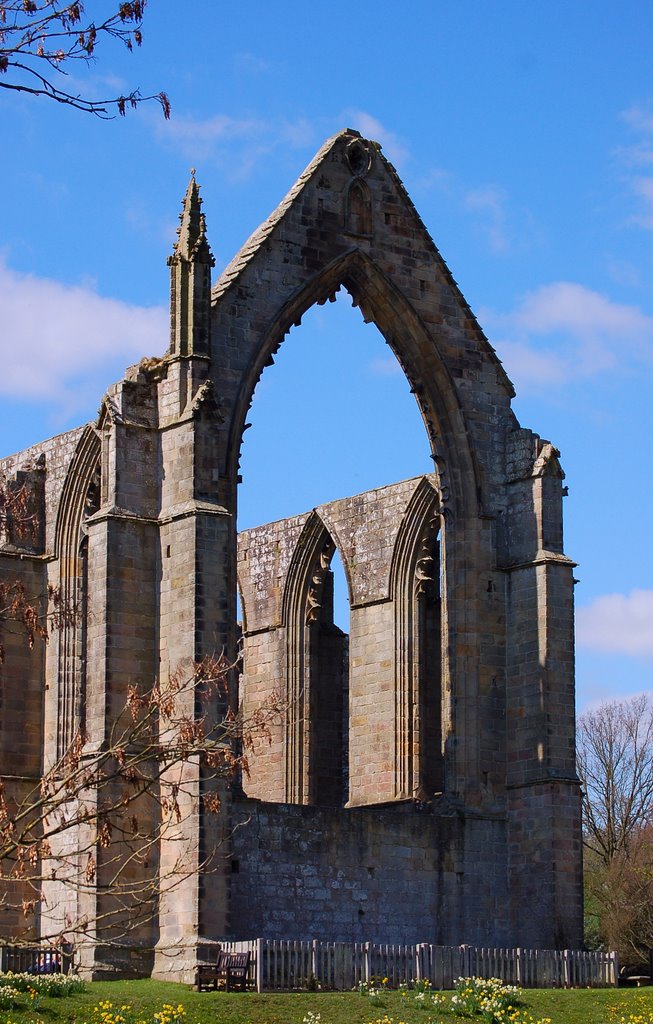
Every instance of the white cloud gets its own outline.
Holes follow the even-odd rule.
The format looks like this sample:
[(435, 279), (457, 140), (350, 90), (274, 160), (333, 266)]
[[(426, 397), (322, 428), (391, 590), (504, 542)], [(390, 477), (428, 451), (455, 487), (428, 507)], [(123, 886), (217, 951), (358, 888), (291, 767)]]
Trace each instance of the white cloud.
[(479, 311), (479, 319), (489, 332), (509, 375), (522, 387), (544, 386), (619, 368), (628, 370), (636, 366), (653, 363), (653, 319), (634, 306), (614, 302), (605, 296), (582, 285), (571, 282), (555, 282), (526, 294), (512, 312), (503, 315), (487, 308)]
[(505, 252), (509, 247), (506, 229), (506, 205), (507, 195), (504, 190), (494, 185), (486, 185), (481, 187), (469, 190), (464, 195), (464, 206), (469, 210), (480, 215), (480, 225), (488, 240), (491, 249), (497, 252)]
[(141, 195), (129, 197), (124, 206), (124, 214), (125, 220), (129, 227), (141, 237), (155, 240), (157, 243), (163, 241), (169, 251), (177, 238), (177, 231), (179, 224), (178, 218), (166, 218), (154, 213), (145, 196)]
[(616, 154), (624, 164), (630, 168), (637, 167), (647, 167), (653, 164), (653, 148), (649, 141), (641, 141), (633, 145), (617, 148)]
[(249, 74), (260, 74), (268, 72), (273, 66), (272, 62), (247, 51), (243, 51), (235, 55), (234, 60), (236, 67)]
[(316, 123), (301, 117), (294, 120), (282, 119), (266, 119), (255, 117), (240, 119), (221, 113), (202, 119), (177, 114), (174, 109), (170, 120), (166, 121), (146, 110), (141, 110), (141, 116), (147, 119), (155, 139), (163, 145), (181, 154), (192, 163), (212, 163), (218, 166), (224, 174), (236, 180), (244, 178), (274, 150), (281, 146), (302, 150), (314, 148), (326, 132), (334, 132), (350, 125), (364, 136), (380, 142), (387, 157), (398, 166), (408, 160), (409, 152), (402, 139), (366, 111), (348, 108), (335, 118), (321, 118)]
[(281, 125), (279, 131), (279, 141), (288, 143), (291, 147), (296, 149), (315, 146), (316, 136), (315, 126), (306, 118), (299, 118), (295, 121), (284, 121)]
[(640, 689), (636, 686), (632, 688), (629, 680), (619, 680), (617, 691), (614, 678), (597, 682), (594, 676), (589, 682), (583, 683), (577, 680), (576, 691), (577, 715), (598, 710), (603, 704), (611, 703), (617, 700), (622, 701), (641, 696), (653, 701), (653, 691)]
[(393, 376), (402, 374), (403, 371), (397, 359), (393, 355), (386, 358), (379, 358), (372, 361), (369, 365), (369, 369), (375, 376)]
[(247, 177), (258, 163), (276, 148), (283, 145), (298, 149), (313, 145), (315, 138), (314, 127), (306, 118), (299, 118), (295, 121), (252, 118), (237, 119), (221, 113), (202, 119), (175, 115), (174, 109), (170, 120), (155, 118), (145, 111), (143, 116), (147, 116), (155, 138), (162, 144), (188, 159), (190, 163), (216, 164), (224, 175), (236, 181)]
[(169, 121), (158, 119), (154, 122), (155, 136), (162, 142), (173, 147), (190, 159), (203, 161), (219, 155), (221, 151), (239, 142), (251, 142), (261, 138), (267, 134), (265, 122), (255, 119), (246, 119), (238, 120), (223, 114), (216, 114), (209, 118), (199, 119), (191, 117), (175, 116), (174, 112)]
[(539, 351), (523, 343), (507, 341), (497, 342), (497, 349), (511, 380), (528, 389), (536, 385), (544, 388), (553, 385), (562, 386), (569, 375), (569, 369), (564, 360), (554, 352)]
[(436, 191), (448, 197), (455, 197), (456, 189), (454, 178), (452, 172), (442, 167), (431, 167), (428, 172), (417, 179), (417, 187), (425, 191)]
[(617, 149), (617, 156), (627, 168), (626, 182), (638, 205), (638, 209), (629, 221), (648, 230), (653, 230), (653, 177), (648, 173), (642, 173), (650, 170), (653, 160), (653, 111), (641, 107), (633, 107), (621, 113), (622, 118), (639, 138), (631, 145)]
[(3, 370), (0, 380), (0, 393), (12, 397), (43, 401), (71, 413), (88, 401), (89, 392), (97, 388), (98, 403), (106, 384), (116, 372), (116, 366), (124, 367), (147, 355), (164, 353), (167, 342), (168, 319), (166, 310), (160, 307), (140, 307), (99, 295), (91, 284), (69, 286), (53, 280), (16, 272), (0, 261), (0, 306), (3, 312), (3, 329), (0, 338), (0, 354)]
[(364, 137), (380, 143), (387, 158), (399, 168), (409, 160), (409, 151), (404, 141), (370, 113), (358, 109), (348, 108), (342, 115), (347, 122), (347, 126), (358, 130)]
[(101, 103), (110, 103), (112, 99), (129, 94), (134, 87), (124, 78), (113, 74), (101, 72), (92, 65), (84, 69), (80, 61), (77, 65), (77, 74), (66, 70), (64, 82), (54, 82), (71, 95), (81, 95), (94, 102)]
[(578, 609), (576, 615), (576, 636), (578, 645), (597, 652), (612, 653), (649, 658), (653, 656), (653, 590), (635, 589), (627, 595), (615, 593), (598, 597), (589, 606)]
[[(496, 183), (485, 183), (469, 187), (456, 179), (452, 172), (443, 167), (436, 167), (431, 169), (417, 181), (419, 189), (429, 192), (438, 192), (446, 198), (449, 204), (457, 206), (462, 213), (473, 219), (473, 225), (478, 234), (486, 240), (489, 249), (495, 253), (506, 253), (513, 247), (516, 234), (513, 224), (514, 213), (509, 206), (509, 197), (507, 191)], [(529, 221), (529, 231), (521, 233), (523, 237), (533, 238), (534, 232), (530, 216), (524, 211), (519, 212), (520, 219)]]
[(653, 230), (653, 177), (637, 175), (632, 178), (630, 183), (631, 188), (635, 195), (641, 202), (641, 210), (631, 218), (633, 222), (649, 230)]
[(564, 330), (578, 337), (602, 338), (619, 338), (625, 336), (649, 336), (653, 325), (653, 320), (635, 307), (613, 302), (599, 293), (574, 282), (557, 282), (542, 287), (535, 292), (529, 293), (523, 299), (520, 307), (512, 317), (514, 323), (531, 333), (548, 334), (556, 330)]
[(622, 119), (633, 129), (641, 133), (653, 135), (653, 112), (639, 106), (635, 106), (623, 111), (621, 115)]
[(618, 258), (608, 256), (606, 259), (606, 267), (611, 277), (617, 284), (625, 286), (629, 288), (640, 288), (642, 285), (642, 275), (641, 268), (636, 264), (628, 259)]

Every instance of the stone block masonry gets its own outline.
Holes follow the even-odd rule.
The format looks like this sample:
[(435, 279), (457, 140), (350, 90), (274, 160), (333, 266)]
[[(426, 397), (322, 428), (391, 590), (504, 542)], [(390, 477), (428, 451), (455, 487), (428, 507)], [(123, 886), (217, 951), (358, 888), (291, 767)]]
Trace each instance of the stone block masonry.
[[(472, 944), (507, 943), (511, 930), (504, 909), (508, 902), (508, 880), (502, 864), (506, 838), (506, 819), (488, 817), (465, 821), (460, 816), (385, 807), (360, 808), (349, 810), (295, 806), (240, 800), (234, 803), (233, 814), (251, 823), (234, 834), (230, 878), (233, 939), (248, 939), (253, 935), (279, 939), (290, 937), (330, 941), (427, 942), (445, 946), (464, 933)], [(466, 875), (475, 904), (472, 912), (471, 897), (459, 882)], [(482, 856), (483, 872), (477, 870)]]
[[(3, 480), (28, 487), (39, 525), (28, 543), (5, 529), (0, 540), (0, 579), (19, 579), (34, 593), (56, 585), (77, 610), (43, 652), (9, 638), (1, 680), (0, 763), (3, 779), (21, 793), (81, 735), (90, 754), (107, 740), (131, 686), (145, 686), (217, 651), (235, 657), (241, 628), (236, 621), (236, 586), (242, 593), (244, 677), (229, 699), (251, 711), (276, 690), (285, 704), (268, 740), (255, 742), (250, 775), (222, 789), (220, 814), (208, 811), (201, 767), (188, 765), (177, 840), (161, 839), (155, 861), (131, 866), (148, 891), (146, 913), (132, 932), (132, 948), (115, 950), (106, 914), (112, 858), (126, 855), (119, 838), (100, 858), (94, 882), (72, 894), (54, 877), (34, 915), (19, 916), (0, 905), (0, 935), (23, 938), (87, 919), (80, 964), (88, 977), (127, 972), (190, 979), (198, 952), (222, 938), (271, 937), (574, 948), (582, 939), (580, 792), (574, 764), (573, 564), (564, 553), (562, 524), (563, 474), (557, 449), (515, 420), (512, 385), (380, 145), (347, 129), (327, 141), (287, 195), (211, 286), (212, 257), (195, 176), (183, 200), (178, 239), (170, 258), (171, 310), (169, 342), (106, 391), (97, 421), (0, 462)], [(313, 304), (327, 301), (342, 287), (379, 330), (399, 360), (423, 417), (434, 473), (319, 506), (284, 521), (236, 534), (240, 450), (254, 388), (290, 329)], [(351, 598), (348, 635), (333, 625), (331, 559), (338, 548)], [(88, 836), (70, 829), (61, 840), (68, 850), (81, 849)], [(187, 700), (188, 720), (201, 716), (200, 701)], [(189, 872), (174, 876), (181, 845)]]

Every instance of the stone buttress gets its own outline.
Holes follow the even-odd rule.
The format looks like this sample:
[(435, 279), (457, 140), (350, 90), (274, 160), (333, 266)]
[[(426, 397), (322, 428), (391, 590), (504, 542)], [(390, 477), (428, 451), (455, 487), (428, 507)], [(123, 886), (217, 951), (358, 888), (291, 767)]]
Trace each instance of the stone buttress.
[[(348, 129), (328, 140), (271, 217), (255, 232), (211, 288), (212, 257), (194, 175), (184, 199), (178, 240), (171, 257), (171, 336), (165, 355), (143, 361), (105, 393), (97, 422), (0, 463), (7, 478), (27, 465), (43, 528), (26, 546), (4, 536), (0, 572), (19, 576), (38, 589), (49, 581), (74, 598), (81, 613), (41, 650), (10, 642), (3, 671), (0, 764), (17, 788), (35, 781), (82, 729), (89, 756), (106, 738), (132, 687), (146, 686), (216, 652), (236, 656), (236, 579), (242, 595), (244, 668), (240, 696), (247, 712), (278, 690), (285, 706), (268, 742), (258, 744), (242, 787), (225, 787), (219, 816), (205, 811), (202, 770), (187, 766), (181, 825), (161, 840), (156, 856), (139, 868), (140, 907), (110, 891), (113, 855), (98, 850), (97, 883), (75, 892), (53, 880), (40, 911), (22, 923), (0, 908), (1, 932), (65, 930), (67, 920), (88, 920), (81, 967), (89, 974), (153, 972), (162, 978), (188, 976), (203, 945), (224, 938), (311, 938), (574, 948), (582, 939), (580, 804), (574, 744), (573, 563), (563, 554), (562, 475), (556, 448), (519, 424), (511, 410), (512, 386), (381, 147)], [(344, 288), (367, 322), (373, 321), (398, 358), (419, 406), (433, 460), (433, 474), (327, 504), (236, 537), (240, 447), (255, 386), (288, 332), (313, 304), (324, 302)], [(331, 559), (336, 548), (346, 570), (351, 610), (348, 636), (333, 625)], [(111, 933), (117, 919), (130, 922), (130, 940), (116, 949)]]

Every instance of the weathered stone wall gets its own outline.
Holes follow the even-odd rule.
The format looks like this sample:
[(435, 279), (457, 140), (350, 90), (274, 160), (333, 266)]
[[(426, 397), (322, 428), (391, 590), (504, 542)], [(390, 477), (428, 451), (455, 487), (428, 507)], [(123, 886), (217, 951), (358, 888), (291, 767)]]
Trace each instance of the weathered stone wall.
[[(326, 650), (324, 611), (323, 579), (335, 545), (340, 552), (351, 596), (346, 705), (347, 735), (339, 744), (345, 745), (349, 787), (345, 800), (352, 806), (384, 802), (415, 795), (420, 783), (407, 790), (405, 782), (414, 762), (435, 760), (442, 745), (441, 733), (425, 735), (421, 751), (415, 730), (426, 728), (426, 721), (419, 722), (418, 693), (411, 698), (415, 706), (403, 707), (396, 697), (401, 687), (397, 653), (397, 618), (404, 612), (406, 585), (400, 578), (408, 567), (410, 593), (417, 552), (402, 566), (402, 532), (415, 498), (422, 489), (429, 495), (427, 522), (432, 519), (437, 502), (434, 478), (422, 477), (319, 506), (312, 512), (239, 534), (239, 582), (245, 615), (244, 642), (244, 675), (241, 686), (246, 717), (278, 688), (289, 703), (290, 724), (278, 721), (269, 736), (258, 741), (245, 787), (249, 795), (262, 799), (313, 803), (325, 801), (316, 799), (315, 790), (324, 771), (311, 747), (329, 745), (328, 708), (333, 681), (342, 675), (341, 644)], [(434, 650), (430, 684), (439, 702), (440, 652)], [(310, 777), (302, 793), (293, 790), (292, 773)], [(439, 580), (440, 566), (428, 558), (429, 583)], [(417, 624), (405, 644), (416, 640)]]
[[(244, 612), (246, 713), (279, 688), (288, 704), (284, 718), (255, 749), (247, 796), (232, 813), (226, 791), (221, 815), (206, 813), (207, 783), (197, 763), (185, 766), (181, 829), (161, 842), (147, 926), (138, 928), (131, 969), (178, 977), (189, 972), (203, 941), (237, 933), (575, 946), (582, 938), (579, 793), (574, 763), (573, 662), (573, 563), (564, 555), (562, 527), (563, 474), (554, 447), (518, 424), (510, 407), (513, 387), (381, 148), (349, 129), (328, 140), (273, 215), (254, 233), (210, 291), (211, 254), (194, 176), (184, 199), (178, 240), (171, 258), (171, 336), (166, 354), (133, 367), (105, 394), (97, 422), (0, 462), (0, 473), (14, 475), (31, 461), (44, 520), (32, 549), (0, 552), (0, 572), (15, 573), (39, 590), (52, 583), (80, 610), (46, 648), (31, 654), (15, 643), (3, 672), (0, 768), (25, 763), (27, 776), (53, 763), (80, 729), (89, 746), (103, 742), (123, 709), (129, 685), (147, 687), (208, 655), (236, 653), (236, 591), (238, 574)], [(399, 358), (423, 417), (434, 463), (433, 475), (331, 503), (285, 521), (236, 536), (238, 460), (254, 387), (290, 329), (314, 303), (326, 301), (343, 286)], [(110, 855), (100, 856), (97, 886), (72, 901), (52, 884), (48, 902), (92, 918), (106, 908)], [(335, 545), (340, 552), (350, 588), (351, 618), (348, 641), (332, 624), (329, 565)], [(89, 975), (111, 969), (110, 935), (87, 937), (82, 962)], [(212, 855), (219, 847), (232, 857), (232, 874)], [(203, 712), (192, 694), (184, 707), (191, 718)], [(253, 824), (231, 832), (248, 810)], [(187, 870), (175, 868), (182, 847)], [(91, 833), (70, 840), (92, 843)]]
[(234, 821), (248, 822), (234, 834), (230, 877), (231, 935), (234, 939), (254, 937), (393, 942), (508, 944), (511, 939), (505, 853), (506, 823), (499, 818), (466, 819), (457, 814), (415, 813), (409, 804), (406, 809), (376, 808), (338, 809), (278, 805), (247, 800), (234, 803)]
[[(12, 812), (33, 802), (33, 793), (38, 793), (42, 760), (43, 732), (43, 643), (37, 639), (33, 648), (28, 645), (25, 632), (19, 624), (4, 623), (0, 640), (4, 647), (4, 660), (0, 667), (0, 778), (4, 784), (3, 796)], [(14, 864), (6, 862), (2, 864), (3, 878), (0, 897), (1, 935), (19, 940), (33, 938), (38, 924), (38, 914), (29, 912), (29, 903), (34, 900), (34, 892), (29, 884), (5, 880), (13, 872)], [(25, 586), (27, 595), (42, 595), (44, 572), (39, 560), (21, 560), (0, 555), (0, 581), (12, 582), (17, 579)], [(26, 900), (24, 913), (22, 904)]]
[[(4, 660), (0, 667), (0, 775), (5, 787), (5, 796), (11, 809), (33, 807), (39, 789), (48, 731), (48, 694), (46, 664), (59, 640), (48, 621), (47, 585), (49, 580), (49, 560), (55, 549), (55, 530), (64, 484), (75, 449), (83, 430), (79, 429), (58, 436), (0, 461), (0, 480), (9, 490), (24, 487), (26, 491), (25, 518), (19, 515), (18, 522), (0, 534), (0, 582), (24, 588), (25, 599), (37, 609), (39, 617), (32, 644), (25, 626), (10, 618), (0, 625), (0, 641), (4, 648)], [(5, 880), (0, 909), (0, 934), (9, 939), (23, 940), (36, 938), (42, 923), (36, 894), (38, 878), (35, 884)], [(48, 646), (40, 635), (40, 627), (53, 633)], [(5, 878), (12, 872), (12, 864), (4, 863)]]
[(62, 492), (77, 445), (85, 428), (80, 427), (44, 441), (16, 454), (0, 459), (0, 474), (10, 479), (26, 467), (33, 466), (40, 460), (44, 460), (44, 498), (43, 521), (44, 532), (43, 549), (49, 554), (53, 553), (55, 545), (55, 534)]

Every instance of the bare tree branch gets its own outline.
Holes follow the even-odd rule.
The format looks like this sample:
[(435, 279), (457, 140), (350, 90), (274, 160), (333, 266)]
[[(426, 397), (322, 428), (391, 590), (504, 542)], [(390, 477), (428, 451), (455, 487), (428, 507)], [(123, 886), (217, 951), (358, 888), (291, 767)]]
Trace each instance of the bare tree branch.
[(604, 704), (596, 710), (587, 712), (579, 719), (577, 744), (578, 770), (583, 786), (584, 839), (587, 846), (607, 864), (621, 851), (626, 852), (638, 831), (653, 820), (653, 709), (645, 696), (638, 696), (627, 701)]
[(0, 88), (37, 96), (45, 96), (57, 102), (103, 118), (113, 117), (150, 100), (159, 102), (166, 120), (170, 115), (170, 103), (164, 91), (144, 96), (138, 88), (126, 94), (100, 100), (92, 100), (67, 89), (57, 81), (57, 76), (67, 76), (69, 66), (80, 62), (87, 66), (95, 61), (96, 48), (104, 37), (124, 43), (129, 52), (142, 43), (142, 23), (147, 0), (108, 4), (113, 13), (97, 22), (87, 17), (83, 0), (71, 3), (64, 0), (0, 0)]
[(648, 949), (653, 946), (653, 760), (653, 707), (646, 696), (638, 696), (625, 701), (607, 703), (581, 716), (578, 726), (577, 746), (578, 770), (583, 785), (583, 829), (585, 849), (585, 878), (586, 920), (590, 919), (594, 939), (608, 948), (617, 949), (621, 963), (641, 969), (648, 961)]
[[(65, 603), (59, 586), (49, 585), (40, 593), (31, 593), (24, 582), (10, 573), (4, 573), (0, 578), (0, 667), (4, 660), (4, 638), (10, 634), (21, 634), (30, 650), (39, 640), (47, 642), (52, 632), (75, 620), (78, 611), (71, 602)], [(5, 553), (22, 554), (37, 550), (41, 547), (42, 519), (39, 513), (43, 482), (42, 467), (38, 462), (24, 464), (11, 479), (0, 473), (0, 546)]]
[[(241, 713), (228, 710), (227, 677), (235, 669), (222, 658), (207, 658), (146, 691), (130, 688), (124, 708), (102, 744), (93, 746), (79, 733), (65, 754), (46, 771), (40, 783), (21, 793), (20, 779), (5, 776), (0, 782), (0, 906), (19, 908), (26, 917), (47, 902), (46, 889), (56, 883), (59, 892), (90, 896), (96, 893), (101, 863), (102, 887), (111, 897), (92, 918), (68, 916), (64, 924), (67, 939), (101, 928), (104, 943), (124, 944), (136, 928), (148, 922), (156, 912), (156, 897), (163, 887), (169, 892), (195, 872), (219, 870), (223, 859), (216, 848), (205, 851), (200, 865), (186, 860), (185, 828), (190, 816), (197, 813), (200, 801), (206, 815), (218, 814), (222, 805), (218, 786), (248, 771), (247, 755), (257, 737), (270, 734), (270, 727), (286, 710), (276, 693), (246, 721)], [(171, 849), (178, 842), (180, 851), (161, 873), (159, 853), (164, 840)], [(43, 934), (42, 939), (51, 941), (59, 936)]]

